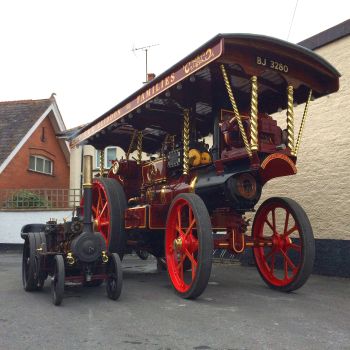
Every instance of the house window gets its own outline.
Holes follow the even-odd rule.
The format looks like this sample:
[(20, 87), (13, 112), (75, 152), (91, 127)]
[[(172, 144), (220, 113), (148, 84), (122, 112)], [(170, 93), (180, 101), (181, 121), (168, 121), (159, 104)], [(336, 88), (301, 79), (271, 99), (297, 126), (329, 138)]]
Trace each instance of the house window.
[[(117, 157), (117, 147), (106, 147), (104, 151), (104, 168), (110, 168), (112, 164), (112, 160), (113, 162)], [(98, 150), (96, 150), (96, 158), (95, 156), (96, 162), (96, 168), (99, 168), (100, 166), (100, 151)]]
[(30, 156), (29, 163), (29, 168), (30, 170), (46, 174), (52, 175), (53, 171), (53, 162), (50, 160), (42, 156)]

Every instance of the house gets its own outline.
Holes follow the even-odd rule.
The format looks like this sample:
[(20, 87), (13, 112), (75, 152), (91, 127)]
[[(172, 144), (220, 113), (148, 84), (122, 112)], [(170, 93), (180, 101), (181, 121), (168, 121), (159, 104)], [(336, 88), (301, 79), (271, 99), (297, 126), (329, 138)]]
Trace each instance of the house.
[(53, 94), (49, 99), (12, 101), (0, 102), (0, 190), (7, 189), (29, 189), (44, 188), (69, 189), (69, 170), (70, 152), (69, 147), (65, 140), (57, 138), (56, 134), (65, 130), (65, 126)]

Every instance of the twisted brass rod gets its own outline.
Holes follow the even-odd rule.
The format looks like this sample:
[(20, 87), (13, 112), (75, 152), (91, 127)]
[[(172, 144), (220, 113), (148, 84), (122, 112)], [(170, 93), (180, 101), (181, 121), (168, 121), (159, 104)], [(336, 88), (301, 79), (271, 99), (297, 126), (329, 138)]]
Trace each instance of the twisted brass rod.
[(258, 88), (257, 77), (252, 75), (251, 80), (252, 87), (251, 94), (251, 108), (250, 129), (250, 133), (251, 137), (250, 144), (251, 151), (257, 151), (258, 149)]
[(249, 157), (252, 157), (252, 153), (242, 121), (241, 117), (238, 110), (236, 102), (234, 98), (232, 90), (226, 71), (225, 67), (222, 63), (221, 66), (220, 66), (224, 80), (225, 84), (229, 97), (234, 113), (238, 123), (239, 128), (245, 147), (247, 153), (248, 153)]
[(302, 134), (305, 126), (305, 123), (308, 111), (308, 107), (312, 96), (312, 89), (310, 89), (307, 101), (306, 102), (305, 106), (301, 123), (297, 139), (294, 151), (294, 154), (296, 157), (300, 146)]

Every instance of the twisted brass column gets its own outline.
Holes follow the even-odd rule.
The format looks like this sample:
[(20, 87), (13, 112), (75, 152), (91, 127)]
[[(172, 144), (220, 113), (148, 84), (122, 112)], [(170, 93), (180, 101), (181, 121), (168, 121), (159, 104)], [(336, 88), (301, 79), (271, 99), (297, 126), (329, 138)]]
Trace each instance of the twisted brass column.
[(132, 150), (132, 148), (134, 144), (137, 132), (138, 131), (134, 130), (130, 144), (128, 150), (126, 154), (126, 160), (129, 160), (130, 154)]
[(252, 153), (242, 121), (241, 117), (238, 110), (236, 102), (234, 98), (233, 94), (228, 77), (226, 71), (226, 70), (223, 64), (220, 65), (222, 66), (220, 66), (224, 80), (225, 84), (229, 97), (235, 116), (237, 120), (240, 132), (241, 135), (245, 146), (246, 152), (248, 153), (249, 157), (252, 157)]
[(101, 149), (99, 152), (99, 163), (100, 173), (100, 177), (103, 177), (104, 175), (104, 149)]
[(183, 175), (188, 175), (189, 173), (189, 136), (190, 132), (189, 123), (189, 110), (185, 108), (184, 112), (184, 116), (183, 135), (183, 152), (184, 150), (183, 159)]
[(137, 147), (137, 164), (141, 164), (142, 156), (142, 140), (143, 136), (142, 131), (140, 131), (138, 132)]
[(257, 151), (258, 149), (258, 88), (257, 77), (252, 75), (251, 80), (251, 109), (250, 128), (250, 132), (251, 136), (250, 145), (251, 151)]
[(288, 100), (287, 111), (287, 130), (288, 146), (290, 150), (292, 155), (295, 155), (294, 150), (294, 112), (293, 105), (294, 101), (293, 96), (293, 86), (289, 85), (287, 88), (287, 96)]
[(310, 89), (307, 101), (306, 102), (305, 106), (301, 123), (297, 139), (294, 152), (294, 154), (296, 157), (300, 146), (302, 134), (305, 126), (306, 117), (307, 117), (308, 108), (312, 95), (312, 89)]

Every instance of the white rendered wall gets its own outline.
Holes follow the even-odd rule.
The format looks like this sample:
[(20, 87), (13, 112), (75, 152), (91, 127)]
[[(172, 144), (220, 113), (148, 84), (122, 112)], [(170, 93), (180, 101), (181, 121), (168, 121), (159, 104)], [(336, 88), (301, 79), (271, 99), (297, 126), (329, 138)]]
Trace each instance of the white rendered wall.
[(0, 211), (0, 243), (23, 243), (23, 240), (20, 235), (21, 230), (24, 225), (32, 223), (45, 223), (52, 218), (57, 219), (58, 222), (63, 222), (63, 218), (67, 218), (70, 219), (72, 212), (70, 211)]

